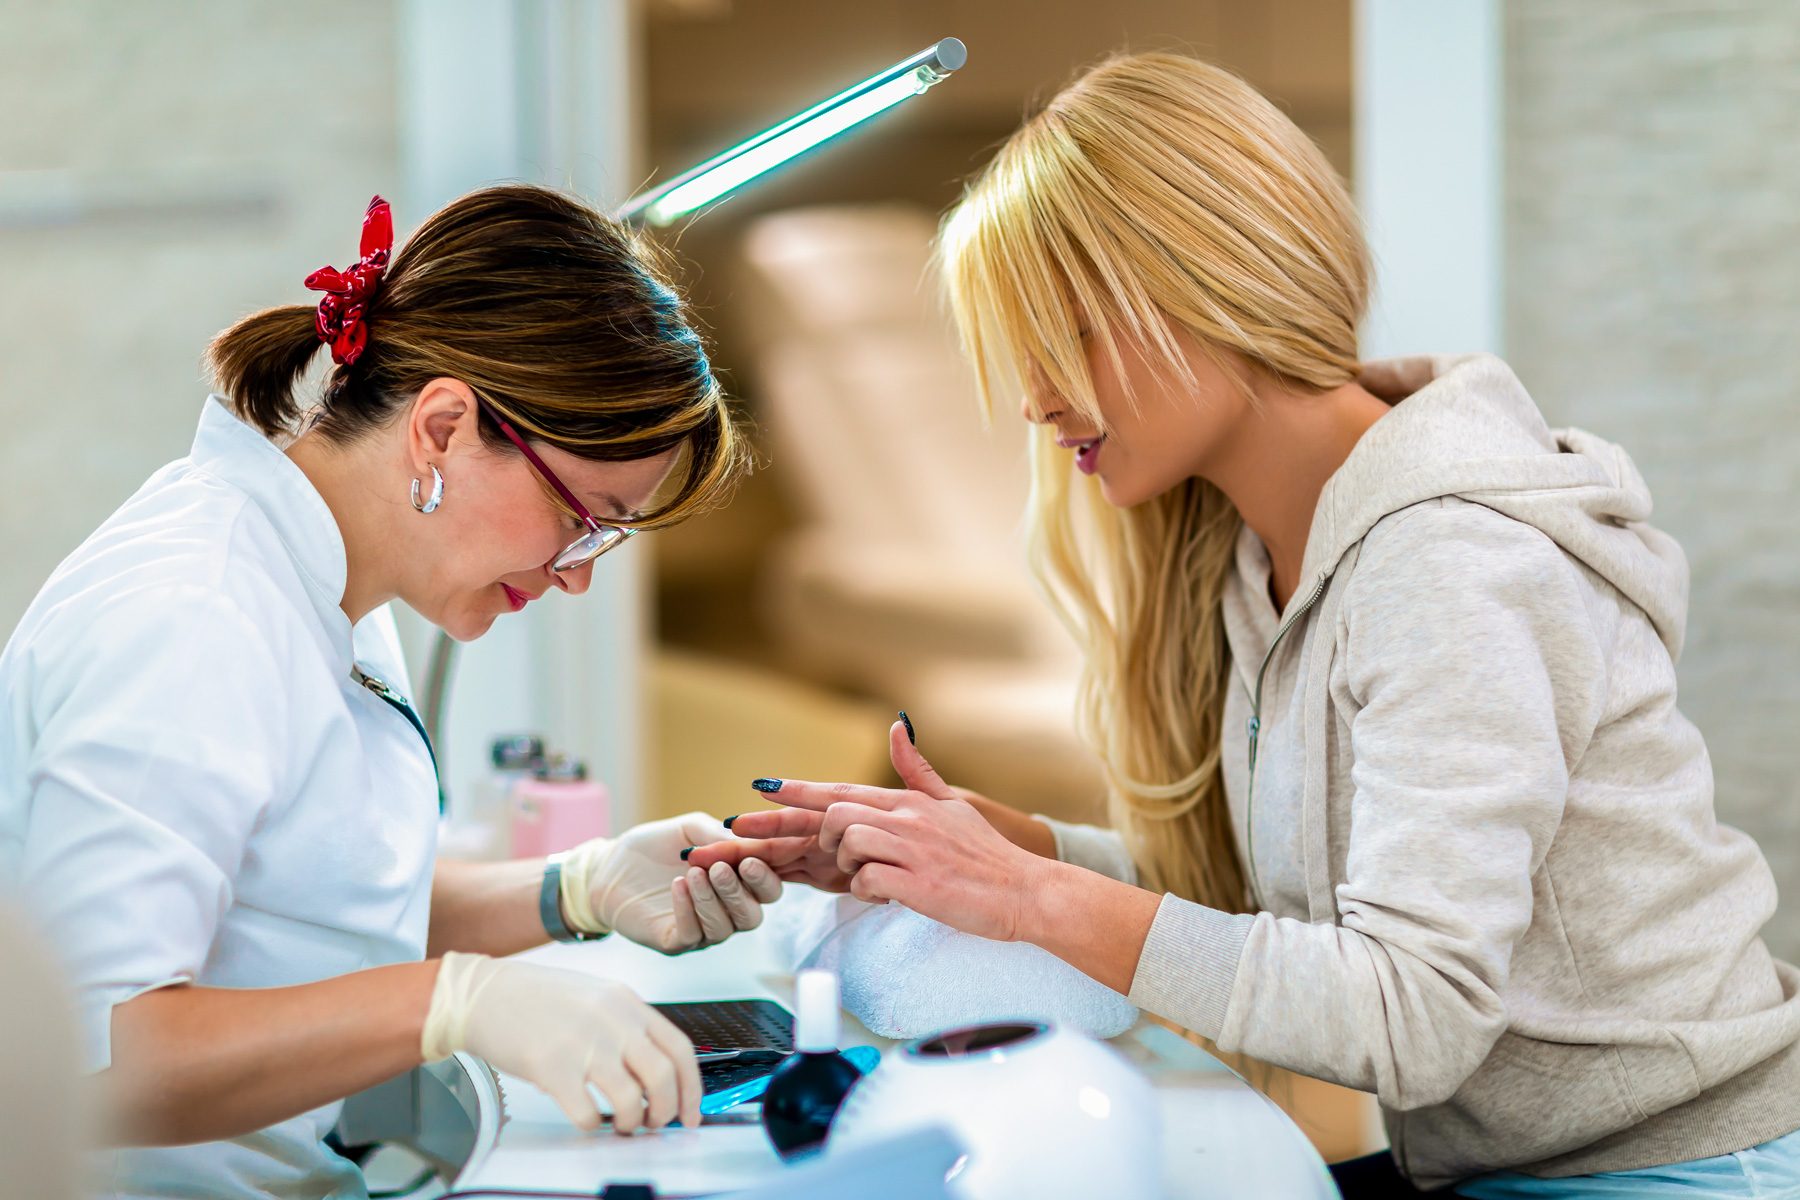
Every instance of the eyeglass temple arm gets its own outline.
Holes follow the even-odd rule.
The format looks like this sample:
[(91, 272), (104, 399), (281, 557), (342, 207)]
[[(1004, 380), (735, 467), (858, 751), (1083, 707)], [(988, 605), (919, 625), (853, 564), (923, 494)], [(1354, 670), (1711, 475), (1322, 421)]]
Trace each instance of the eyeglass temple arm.
[(586, 524), (597, 531), (602, 525), (547, 466), (509, 422), (484, 401), (477, 397), (477, 403), (481, 410), (494, 420), (504, 434), (522, 453), (542, 477)]

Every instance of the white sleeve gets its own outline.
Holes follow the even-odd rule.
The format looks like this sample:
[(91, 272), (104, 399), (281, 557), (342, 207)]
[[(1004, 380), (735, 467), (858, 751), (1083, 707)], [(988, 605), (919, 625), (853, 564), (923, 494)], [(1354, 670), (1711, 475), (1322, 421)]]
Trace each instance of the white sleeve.
[(1067, 823), (1034, 813), (1033, 818), (1049, 827), (1055, 842), (1056, 857), (1060, 860), (1133, 885), (1138, 883), (1137, 868), (1120, 834), (1113, 830), (1097, 826)]
[(36, 732), (25, 768), (22, 880), (26, 902), (59, 950), (77, 997), (86, 1066), (94, 1071), (109, 1066), (112, 1007), (155, 987), (194, 979), (205, 964), (219, 922), (232, 901), (233, 883), (251, 833), (273, 801), (288, 788), (289, 706), (284, 677), (267, 642), (241, 610), (219, 594), (196, 587), (139, 592), (108, 608), (80, 637), (59, 637), (56, 655), (31, 661), (28, 702)]

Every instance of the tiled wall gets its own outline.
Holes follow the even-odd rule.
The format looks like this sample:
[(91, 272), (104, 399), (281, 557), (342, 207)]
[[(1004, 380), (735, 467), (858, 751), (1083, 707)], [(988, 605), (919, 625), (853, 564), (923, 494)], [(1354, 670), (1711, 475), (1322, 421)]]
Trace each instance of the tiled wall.
[(1682, 541), (1694, 570), (1688, 644), (1680, 669), (1684, 708), (1705, 733), (1714, 759), (1720, 818), (1757, 836), (1773, 865), (1785, 899), (1768, 936), (1779, 954), (1800, 961), (1800, 10), (1789, 0), (1739, 0), (1702, 4), (1676, 0), (1514, 0), (1506, 5), (1507, 340), (1510, 357), (1553, 421), (1584, 426), (1627, 445), (1658, 498), (1656, 521)]

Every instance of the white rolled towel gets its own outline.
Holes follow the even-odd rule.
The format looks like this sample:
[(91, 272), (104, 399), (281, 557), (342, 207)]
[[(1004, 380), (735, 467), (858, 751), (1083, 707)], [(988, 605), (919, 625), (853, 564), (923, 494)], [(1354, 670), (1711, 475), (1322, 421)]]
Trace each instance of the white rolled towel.
[(905, 1040), (965, 1025), (1021, 1019), (1067, 1025), (1104, 1040), (1132, 1027), (1138, 1012), (1124, 997), (1034, 945), (989, 940), (961, 932), (895, 904), (870, 905), (854, 898), (795, 887), (769, 910), (770, 934), (780, 940), (792, 969), (826, 968), (840, 975), (842, 1004), (875, 1035)]

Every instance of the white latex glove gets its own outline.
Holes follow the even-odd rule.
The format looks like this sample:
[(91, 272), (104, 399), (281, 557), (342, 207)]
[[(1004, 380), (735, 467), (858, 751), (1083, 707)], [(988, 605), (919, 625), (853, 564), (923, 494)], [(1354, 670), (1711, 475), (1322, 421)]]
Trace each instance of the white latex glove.
[(563, 969), (475, 954), (447, 953), (442, 960), (422, 1033), (421, 1050), (427, 1063), (466, 1049), (500, 1070), (527, 1080), (548, 1094), (577, 1127), (591, 1132), (603, 1119), (587, 1089), (592, 1083), (611, 1102), (615, 1132), (629, 1134), (643, 1126), (658, 1128), (679, 1117), (689, 1129), (699, 1128), (702, 1083), (691, 1043), (675, 1025), (620, 983)]
[(780, 897), (782, 885), (775, 872), (760, 860), (747, 860), (736, 867), (720, 862), (707, 869), (685, 864), (682, 851), (730, 838), (730, 832), (717, 818), (698, 812), (636, 826), (615, 839), (593, 839), (563, 854), (561, 895), (564, 917), (573, 929), (594, 933), (616, 931), (636, 942), (671, 955), (724, 941), (735, 932), (752, 929), (762, 922), (762, 906)]

